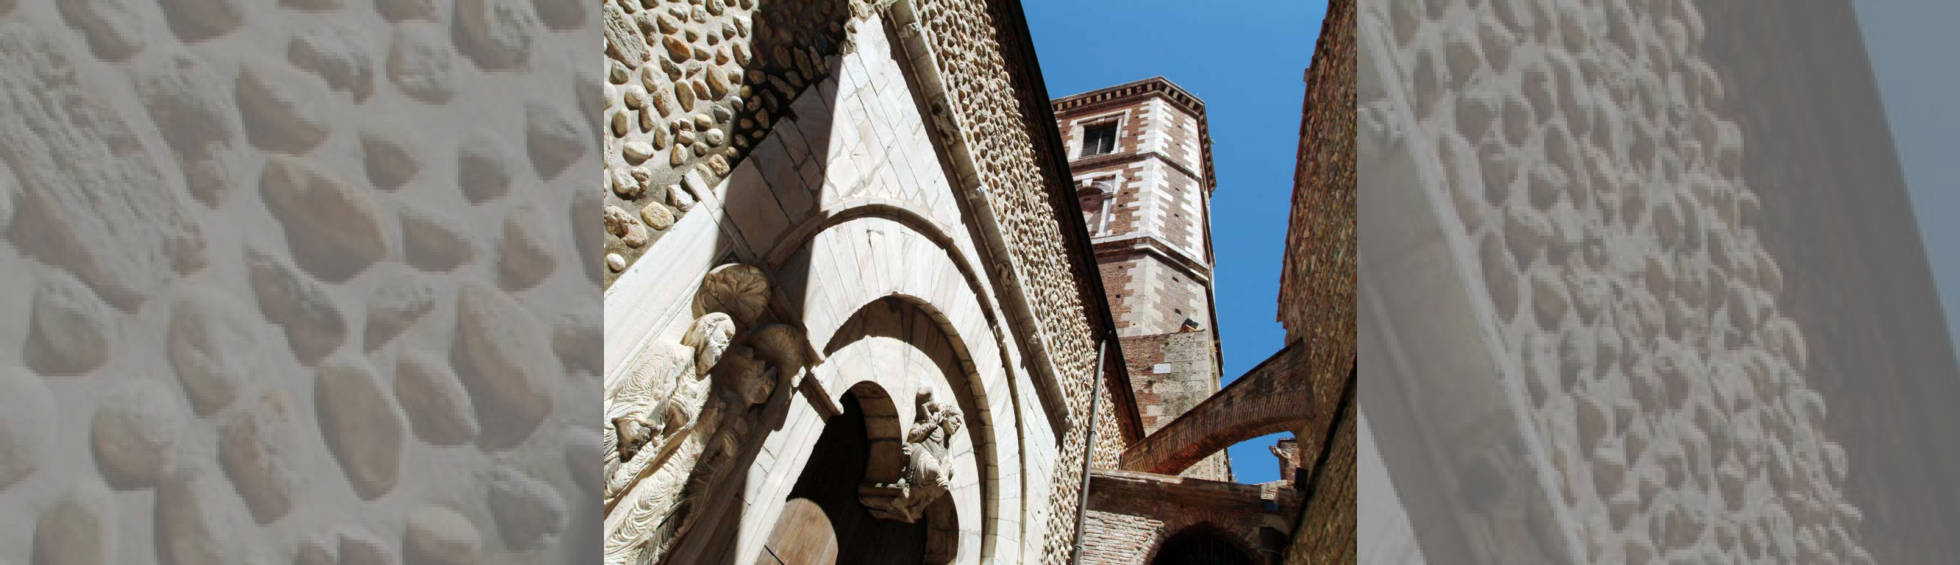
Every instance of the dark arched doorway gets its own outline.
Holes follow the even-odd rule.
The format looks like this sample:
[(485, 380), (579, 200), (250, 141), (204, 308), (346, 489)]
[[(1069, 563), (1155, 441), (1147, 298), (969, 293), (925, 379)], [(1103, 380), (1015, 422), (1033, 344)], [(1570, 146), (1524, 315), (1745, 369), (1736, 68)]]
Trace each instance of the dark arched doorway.
[(858, 491), (873, 458), (894, 458), (899, 438), (895, 412), (888, 397), (874, 385), (860, 384), (841, 398), (842, 413), (831, 418), (811, 451), (811, 457), (788, 496), (786, 508), (772, 532), (758, 563), (773, 565), (891, 564), (916, 565), (926, 561), (932, 514), (913, 524), (873, 517), (860, 501)]
[(1189, 528), (1180, 532), (1163, 543), (1151, 565), (1252, 565), (1256, 563), (1237, 543), (1215, 528), (1200, 526)]

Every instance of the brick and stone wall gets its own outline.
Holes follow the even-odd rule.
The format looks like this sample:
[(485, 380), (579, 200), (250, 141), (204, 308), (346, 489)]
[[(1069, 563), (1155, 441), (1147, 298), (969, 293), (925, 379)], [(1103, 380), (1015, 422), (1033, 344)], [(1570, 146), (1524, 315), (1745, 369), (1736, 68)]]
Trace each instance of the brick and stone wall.
[(1284, 561), (1288, 565), (1301, 565), (1331, 563), (1355, 563), (1357, 555), (1357, 427), (1358, 409), (1350, 402), (1335, 424), (1329, 441), (1325, 441), (1327, 452), (1302, 462), (1313, 466), (1305, 477), (1305, 483), (1298, 485), (1306, 499)]
[[(1217, 362), (1213, 355), (1213, 336), (1207, 330), (1181, 333), (1123, 338), (1120, 342), (1145, 434), (1154, 433), (1220, 390)], [(1183, 476), (1225, 481), (1233, 480), (1228, 453), (1222, 451), (1182, 472)]]
[(1331, 1), (1306, 79), (1293, 201), (1279, 297), (1279, 319), (1291, 339), (1303, 339), (1311, 349), (1316, 383), (1339, 382), (1339, 377), (1351, 367), (1355, 358), (1356, 189), (1354, 136), (1355, 102), (1354, 6), (1352, 0)]
[(1308, 499), (1285, 559), (1288, 564), (1355, 562), (1356, 556), (1356, 412), (1355, 395), (1356, 345), (1356, 156), (1355, 152), (1356, 4), (1353, 0), (1330, 1), (1311, 65), (1304, 77), (1306, 85), (1286, 257), (1283, 267), (1278, 317), (1290, 336), (1308, 348), (1316, 398), (1338, 393), (1344, 401), (1334, 409), (1342, 416), (1332, 421), (1316, 418), (1317, 426), (1302, 426), (1290, 451), (1284, 443), (1274, 450), (1283, 458), (1282, 467), (1306, 482), (1297, 485)]
[(1085, 525), (1082, 563), (1096, 565), (1141, 565), (1150, 564), (1165, 541), (1190, 529), (1204, 529), (1220, 533), (1229, 544), (1257, 563), (1270, 563), (1284, 552), (1303, 501), (1293, 490), (1134, 472), (1096, 472), (1090, 495), (1090, 510)]
[[(1134, 336), (1180, 332), (1187, 318), (1210, 330), (1216, 320), (1211, 296), (1212, 258), (1208, 201), (1214, 187), (1203, 103), (1160, 77), (1055, 100), (1056, 113), (1079, 191), (1097, 187), (1107, 192), (1107, 219), (1095, 220), (1103, 211), (1085, 203), (1109, 300), (1121, 336)], [(1082, 156), (1082, 139), (1088, 126), (1117, 122), (1116, 150), (1102, 155)]]

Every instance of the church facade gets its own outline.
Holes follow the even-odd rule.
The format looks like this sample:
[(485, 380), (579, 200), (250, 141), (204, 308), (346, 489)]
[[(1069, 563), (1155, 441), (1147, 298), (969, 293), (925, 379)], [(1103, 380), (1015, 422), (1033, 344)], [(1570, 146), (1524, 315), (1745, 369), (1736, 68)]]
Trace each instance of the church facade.
[[(604, 210), (604, 231), (581, 243), (581, 251), (603, 258), (605, 273), (604, 531), (606, 563), (1147, 563), (1173, 540), (1231, 540), (1230, 550), (1261, 563), (1280, 562), (1308, 504), (1300, 479), (1259, 486), (1233, 484), (1224, 446), (1278, 431), (1322, 433), (1338, 399), (1308, 386), (1297, 344), (1231, 387), (1222, 388), (1212, 299), (1208, 199), (1214, 186), (1202, 102), (1162, 78), (1050, 101), (1018, 2), (978, 0), (606, 2), (605, 189), (581, 196)], [(1132, 498), (1254, 506), (1252, 514), (1221, 511), (1205, 523), (1163, 524), (1153, 509), (1111, 506), (1128, 492)], [(1115, 562), (1091, 542), (1126, 518), (1159, 521)], [(1224, 411), (1260, 416), (1257, 422), (1222, 422)], [(1302, 466), (1302, 450), (1280, 450), (1285, 465)]]

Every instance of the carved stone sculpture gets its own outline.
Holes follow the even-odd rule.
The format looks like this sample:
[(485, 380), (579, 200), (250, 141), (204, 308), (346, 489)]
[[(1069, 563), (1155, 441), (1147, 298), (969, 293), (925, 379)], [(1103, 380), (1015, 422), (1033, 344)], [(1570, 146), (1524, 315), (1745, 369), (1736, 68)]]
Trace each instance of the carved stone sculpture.
[(953, 436), (960, 429), (962, 413), (954, 406), (940, 403), (930, 385), (920, 386), (915, 396), (917, 410), (914, 422), (908, 431), (903, 448), (904, 467), (897, 482), (889, 484), (868, 484), (860, 489), (861, 499), (873, 516), (912, 523), (924, 516), (926, 508), (950, 490), (954, 471), (949, 453)]
[(729, 490), (721, 479), (742, 463), (741, 454), (750, 446), (755, 410), (772, 397), (786, 375), (797, 375), (818, 358), (800, 328), (773, 321), (768, 308), (771, 287), (763, 271), (746, 265), (732, 264), (715, 268), (705, 277), (693, 305), (698, 316), (680, 344), (651, 347), (651, 360), (610, 390), (607, 397), (605, 559), (607, 564), (658, 563)]
[(736, 334), (732, 318), (722, 313), (711, 313), (696, 320), (678, 347), (668, 344), (655, 344), (647, 361), (607, 391), (605, 436), (606, 501), (608, 505), (649, 465), (657, 464), (663, 447), (667, 447), (672, 437), (685, 431), (708, 400), (706, 376), (719, 362)]
[(802, 330), (783, 324), (770, 324), (760, 328), (748, 340), (748, 344), (755, 350), (755, 354), (775, 367), (783, 374), (791, 377), (791, 386), (800, 385), (802, 369), (821, 361), (820, 356), (809, 344), (808, 338)]
[(766, 275), (760, 270), (752, 266), (740, 264), (730, 264), (717, 267), (710, 271), (704, 279), (695, 299), (694, 308), (698, 316), (711, 312), (724, 312), (733, 318), (742, 329), (748, 328), (767, 310), (770, 294), (770, 287)]
[(695, 350), (695, 363), (698, 374), (705, 375), (719, 360), (732, 341), (736, 330), (735, 322), (726, 314), (719, 312), (713, 312), (700, 317), (683, 339), (683, 344)]

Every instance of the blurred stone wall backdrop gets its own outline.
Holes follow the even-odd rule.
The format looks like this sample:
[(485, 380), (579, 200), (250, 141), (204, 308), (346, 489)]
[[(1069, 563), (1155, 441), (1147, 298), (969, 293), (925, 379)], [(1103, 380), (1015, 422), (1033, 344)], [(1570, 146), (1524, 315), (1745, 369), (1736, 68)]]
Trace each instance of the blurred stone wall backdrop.
[(0, 2), (0, 381), (0, 562), (45, 564), (374, 563), (521, 563), (595, 561), (599, 550), (597, 494), (601, 267), (595, 254), (577, 252), (578, 228), (595, 231), (601, 208), (575, 204), (573, 193), (598, 186), (599, 20), (596, 4), (539, 0), (84, 0)]
[(1954, 560), (1942, 478), (1952, 474), (1950, 405), (1959, 379), (1849, 2), (1490, 1), (1364, 2), (1359, 25), (1362, 309), (1364, 452), (1378, 452), (1386, 472), (1363, 475), (1361, 489), (1395, 497), (1364, 501), (1362, 553), (1370, 563), (1652, 563), (1656, 562), (1929, 563)]

